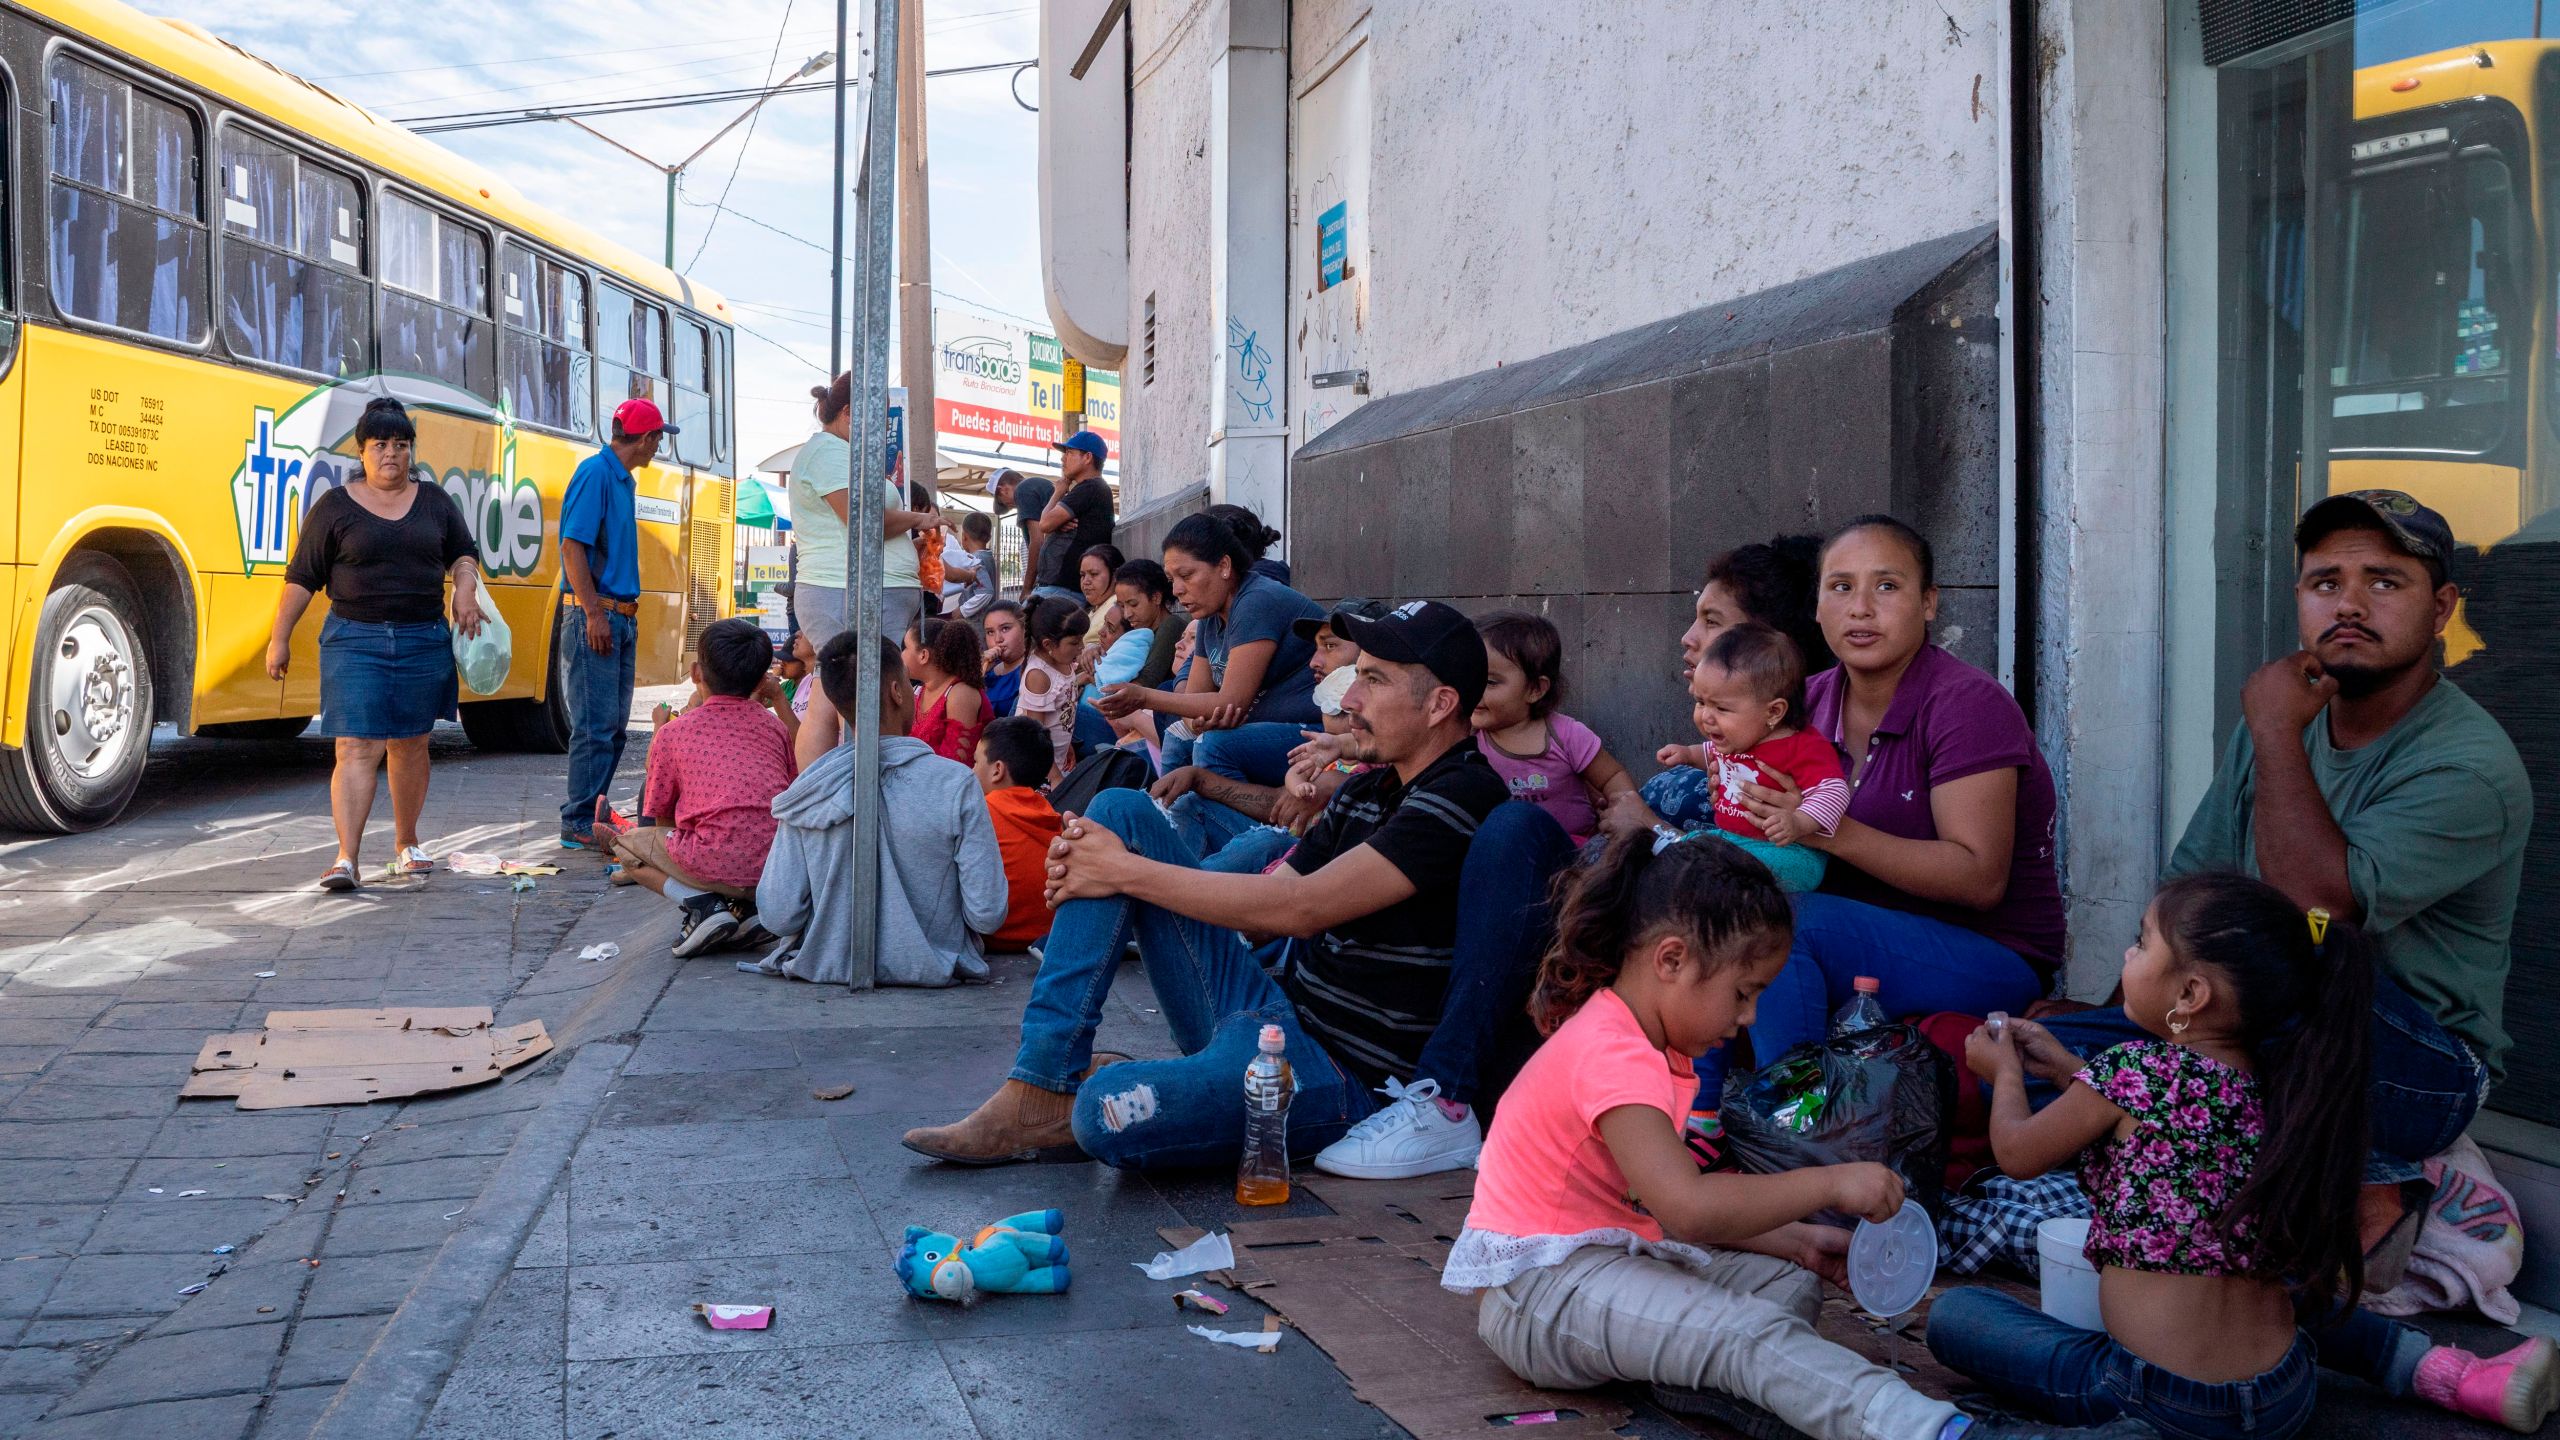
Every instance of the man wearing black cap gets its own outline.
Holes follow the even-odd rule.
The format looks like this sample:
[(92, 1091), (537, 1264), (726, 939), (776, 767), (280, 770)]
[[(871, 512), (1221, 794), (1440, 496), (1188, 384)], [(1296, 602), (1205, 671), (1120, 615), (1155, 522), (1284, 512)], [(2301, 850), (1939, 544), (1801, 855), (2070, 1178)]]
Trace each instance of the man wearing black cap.
[[(2469, 1121), (2509, 1047), (2502, 1019), (2510, 935), (2533, 804), (2514, 744), (2492, 716), (2439, 673), (2436, 649), (2460, 596), (2450, 570), (2455, 546), (2444, 518), (2400, 491), (2362, 489), (2315, 503), (2296, 526), (2299, 650), (2260, 668), (2242, 690), (2243, 719), (2168, 866), (2167, 875), (2234, 870), (2257, 875), (2301, 905), (2362, 926), (2376, 941), (2383, 967), (2375, 988), (2371, 1182), (2408, 1180)], [(2117, 1038), (2118, 1010), (2056, 1018), (2048, 1028), (2070, 1048), (2087, 1055)]]
[[(1104, 791), (1052, 848), (1048, 893), (1057, 916), (1028, 1005), (1012, 1077), (972, 1115), (954, 1125), (909, 1131), (904, 1144), (935, 1159), (993, 1165), (1078, 1147), (1114, 1166), (1153, 1167), (1233, 1164), (1244, 1138), (1239, 1086), (1264, 1024), (1279, 1026), (1299, 1088), (1289, 1111), (1290, 1147), (1304, 1154), (1328, 1145), (1376, 1107), (1369, 1092), (1405, 1077), (1428, 1081), (1437, 1070), (1471, 1073), (1500, 1022), (1497, 987), (1452, 970), (1460, 872), (1476, 829), (1508, 793), (1477, 751), (1468, 722), (1486, 679), (1485, 649), (1468, 619), (1446, 604), (1411, 602), (1375, 620), (1338, 616), (1333, 623), (1364, 652), (1344, 706), (1366, 772), (1349, 779), (1285, 864), (1269, 874), (1199, 869), (1155, 803), (1138, 790)], [(1134, 935), (1183, 1058), (1096, 1064), (1091, 1042), (1122, 948)], [(1247, 934), (1304, 937), (1286, 977), (1268, 977), (1252, 959)]]

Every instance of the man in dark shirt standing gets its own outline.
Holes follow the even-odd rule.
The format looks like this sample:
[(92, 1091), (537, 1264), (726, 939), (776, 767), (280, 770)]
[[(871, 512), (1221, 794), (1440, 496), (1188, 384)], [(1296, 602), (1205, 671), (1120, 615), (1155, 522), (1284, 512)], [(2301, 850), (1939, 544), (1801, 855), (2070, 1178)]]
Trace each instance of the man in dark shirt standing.
[(1116, 523), (1113, 498), (1102, 472), (1108, 453), (1107, 443), (1093, 431), (1083, 430), (1054, 445), (1060, 456), (1061, 479), (1056, 494), (1036, 524), (1049, 538), (1039, 585), (1071, 595), (1077, 594), (1079, 561), (1090, 547), (1112, 542)]
[[(1053, 847), (1048, 893), (1057, 915), (1025, 1015), (1013, 1076), (978, 1110), (957, 1124), (909, 1131), (905, 1145), (937, 1160), (994, 1165), (1079, 1147), (1109, 1165), (1143, 1168), (1233, 1163), (1243, 1139), (1242, 1077), (1265, 1023), (1280, 1026), (1299, 1087), (1289, 1113), (1291, 1149), (1312, 1154), (1373, 1111), (1372, 1086), (1430, 1101), (1440, 1075), (1471, 1077), (1501, 1018), (1493, 987), (1453, 968), (1460, 874), (1477, 828), (1509, 795), (1477, 749), (1468, 722), (1486, 681), (1485, 649), (1467, 617), (1439, 602), (1412, 602), (1376, 620), (1337, 614), (1332, 621), (1363, 653), (1343, 708), (1369, 770), (1347, 781), (1283, 867), (1266, 875), (1201, 869), (1144, 791), (1104, 791)], [(1093, 1066), (1092, 1040), (1122, 948), (1134, 933), (1183, 1058)], [(1275, 981), (1253, 959), (1249, 934), (1303, 937), (1287, 977)]]
[(1056, 489), (1046, 477), (1027, 476), (1008, 468), (997, 473), (990, 489), (998, 508), (1012, 511), (1023, 537), (1025, 558), (1019, 598), (1027, 602), (1042, 583), (1047, 535), (1036, 527), (1049, 506)]
[(562, 642), (569, 646), (566, 695), (571, 721), (567, 798), (560, 811), (562, 845), (601, 849), (606, 839), (593, 834), (594, 820), (625, 750), (634, 685), (639, 582), (635, 471), (653, 463), (664, 435), (677, 432), (651, 400), (630, 398), (612, 411), (609, 445), (577, 466), (564, 496), (560, 527), (565, 614)]

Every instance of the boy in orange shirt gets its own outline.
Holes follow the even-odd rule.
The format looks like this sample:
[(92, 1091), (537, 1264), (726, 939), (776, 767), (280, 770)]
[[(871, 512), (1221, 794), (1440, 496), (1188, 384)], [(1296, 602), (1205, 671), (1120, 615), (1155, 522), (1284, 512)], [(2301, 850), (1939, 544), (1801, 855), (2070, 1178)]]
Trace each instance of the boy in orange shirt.
[(1055, 749), (1051, 736), (1037, 719), (1016, 714), (991, 721), (978, 741), (974, 769), (985, 796), (1008, 883), (1009, 901), (1004, 925), (986, 937), (990, 950), (1020, 950), (1044, 940), (1054, 918), (1044, 899), (1046, 862), (1050, 846), (1060, 835), (1062, 821), (1038, 786), (1054, 765)]

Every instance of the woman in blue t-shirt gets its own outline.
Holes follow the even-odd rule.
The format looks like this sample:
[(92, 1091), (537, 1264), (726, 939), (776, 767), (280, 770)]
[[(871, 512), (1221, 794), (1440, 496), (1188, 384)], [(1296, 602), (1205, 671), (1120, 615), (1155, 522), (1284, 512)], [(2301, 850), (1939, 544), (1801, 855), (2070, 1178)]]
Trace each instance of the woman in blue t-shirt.
[(1163, 542), (1163, 562), (1177, 599), (1196, 621), (1194, 660), (1182, 689), (1166, 690), (1123, 684), (1106, 687), (1097, 706), (1113, 719), (1143, 708), (1183, 720), (1199, 738), (1191, 759), (1206, 770), (1255, 784), (1276, 786), (1285, 778), (1288, 752), (1303, 740), (1301, 729), (1321, 726), (1309, 664), (1314, 644), (1292, 630), (1297, 619), (1322, 619), (1325, 611), (1298, 591), (1256, 572), (1250, 549), (1224, 521), (1209, 514), (1194, 514), (1176, 524)]

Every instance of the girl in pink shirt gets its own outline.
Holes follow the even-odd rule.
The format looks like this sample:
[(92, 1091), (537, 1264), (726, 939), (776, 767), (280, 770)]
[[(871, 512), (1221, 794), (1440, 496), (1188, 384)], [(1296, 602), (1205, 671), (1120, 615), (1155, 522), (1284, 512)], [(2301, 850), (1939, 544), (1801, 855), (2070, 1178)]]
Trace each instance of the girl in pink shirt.
[(1690, 1062), (1750, 1022), (1756, 998), (1785, 962), (1793, 928), (1788, 900), (1763, 867), (1733, 847), (1666, 843), (1639, 832), (1619, 838), (1571, 882), (1530, 1004), (1548, 1038), (1506, 1093), (1482, 1150), (1471, 1212), (1442, 1272), (1446, 1287), (1480, 1291), (1479, 1335), (1505, 1364), (1535, 1386), (1574, 1390), (1622, 1380), (1648, 1382), (1671, 1409), (1732, 1416), (1758, 1405), (1816, 1440), (1981, 1440), (2012, 1432), (2003, 1424), (1975, 1421), (1814, 1332), (1823, 1277), (1843, 1279), (1848, 1233), (1806, 1221), (1826, 1207), (1883, 1221), (1903, 1204), (1900, 1177), (1875, 1163), (1817, 1167), (1776, 1175), (1701, 1173), (1679, 1133), (1696, 1085)]
[(1488, 649), (1487, 684), (1471, 720), (1483, 757), (1507, 783), (1511, 797), (1546, 809), (1578, 846), (1598, 830), (1598, 815), (1618, 793), (1634, 794), (1636, 782), (1586, 725), (1557, 711), (1563, 696), (1562, 639), (1555, 626), (1541, 617), (1517, 611), (1498, 611), (1480, 618), (1476, 625)]

